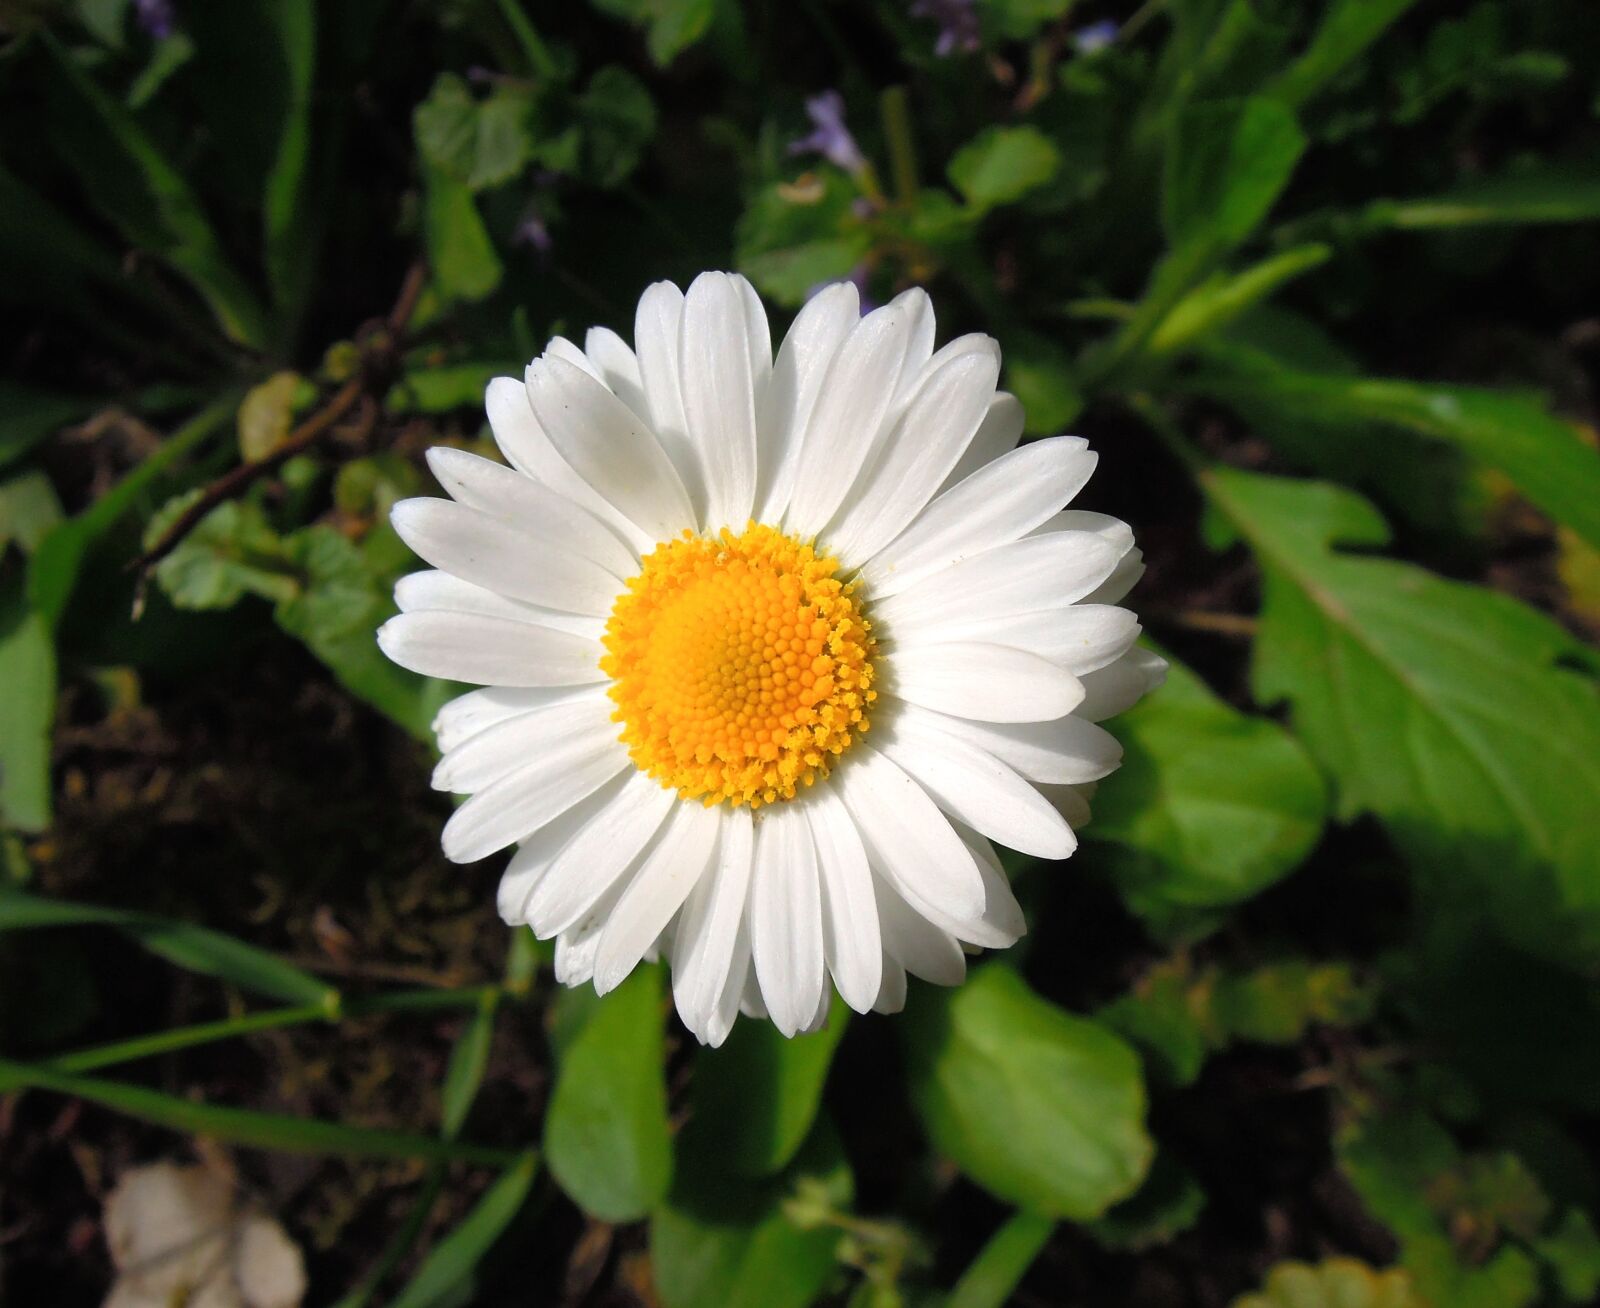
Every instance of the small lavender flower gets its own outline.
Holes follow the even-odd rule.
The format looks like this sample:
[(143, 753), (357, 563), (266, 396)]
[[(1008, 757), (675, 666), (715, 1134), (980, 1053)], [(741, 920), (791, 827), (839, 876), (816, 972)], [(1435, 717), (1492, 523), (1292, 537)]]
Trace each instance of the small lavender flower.
[(915, 0), (910, 9), (911, 16), (931, 19), (938, 25), (939, 33), (935, 47), (935, 56), (946, 57), (956, 52), (975, 53), (981, 45), (978, 15), (973, 0)]
[(849, 173), (859, 173), (868, 167), (867, 162), (844, 121), (845, 103), (838, 90), (829, 90), (806, 100), (806, 110), (815, 128), (810, 135), (789, 143), (789, 154), (794, 155), (810, 152), (818, 153)]
[(1106, 19), (1085, 27), (1074, 33), (1072, 39), (1075, 50), (1082, 55), (1089, 55), (1105, 49), (1115, 43), (1119, 34), (1119, 26), (1114, 20)]
[(176, 17), (170, 0), (135, 0), (135, 17), (140, 27), (153, 39), (164, 40), (173, 35), (176, 27)]

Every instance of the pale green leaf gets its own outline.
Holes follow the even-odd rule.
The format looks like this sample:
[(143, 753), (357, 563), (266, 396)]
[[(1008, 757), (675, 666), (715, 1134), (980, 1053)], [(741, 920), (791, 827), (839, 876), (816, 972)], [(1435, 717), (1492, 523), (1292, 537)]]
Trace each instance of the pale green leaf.
[(1060, 167), (1060, 154), (1054, 143), (1037, 128), (1026, 125), (1014, 127), (994, 126), (986, 129), (957, 152), (948, 165), (949, 178), (971, 207), (981, 211), (1012, 203), (1054, 179)]
[(525, 1203), (538, 1169), (536, 1156), (528, 1154), (494, 1182), (459, 1224), (431, 1250), (416, 1274), (391, 1302), (391, 1308), (428, 1308), (457, 1299), (447, 1297), (470, 1286), (478, 1264), (504, 1232)]

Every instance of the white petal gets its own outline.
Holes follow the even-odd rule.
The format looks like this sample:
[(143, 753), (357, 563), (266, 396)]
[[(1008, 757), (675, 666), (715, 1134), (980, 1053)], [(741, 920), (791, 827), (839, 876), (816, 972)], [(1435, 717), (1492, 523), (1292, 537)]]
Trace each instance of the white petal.
[(634, 342), (650, 425), (688, 490), (697, 518), (704, 513), (706, 492), (698, 453), (691, 439), (684, 408), (680, 372), (680, 341), (685, 296), (675, 284), (663, 280), (648, 287), (641, 297), (636, 310)]
[(1068, 509), (1054, 515), (1027, 534), (1040, 535), (1056, 531), (1079, 531), (1092, 533), (1103, 539), (1117, 551), (1119, 559), (1133, 547), (1133, 530), (1123, 521), (1106, 514), (1086, 510)]
[(481, 859), (525, 838), (593, 792), (629, 764), (626, 748), (605, 732), (584, 732), (548, 743), (539, 757), (470, 797), (445, 824), (442, 839), (444, 853), (451, 861), (465, 863)]
[(954, 822), (954, 829), (972, 853), (984, 881), (986, 892), (984, 922), (1010, 943), (1027, 933), (1025, 917), (995, 851), (986, 838), (959, 822)]
[(917, 781), (946, 813), (1008, 847), (1040, 858), (1059, 859), (1070, 856), (1077, 842), (1069, 826), (1045, 799), (1008, 765), (955, 732), (942, 728), (934, 716), (907, 712), (896, 718), (886, 740), (874, 742)]
[(648, 405), (645, 398), (639, 362), (633, 351), (616, 332), (604, 327), (592, 327), (585, 336), (584, 350), (593, 368), (610, 390), (641, 418), (649, 421)]
[(1116, 564), (1117, 551), (1093, 533), (1062, 532), (1044, 536), (1030, 537), (977, 554), (929, 576), (897, 594), (874, 600), (874, 618), (896, 641), (907, 641), (914, 631), (920, 639), (929, 639), (952, 619), (965, 620), (974, 615), (1028, 612), (1070, 605), (1108, 576)]
[(1145, 567), (1142, 551), (1135, 546), (1124, 554), (1110, 576), (1094, 590), (1084, 596), (1081, 602), (1087, 604), (1117, 604), (1129, 593), (1144, 575)]
[(598, 664), (605, 653), (597, 641), (546, 627), (495, 617), (437, 611), (403, 613), (385, 623), (378, 631), (378, 643), (388, 657), (405, 668), (426, 675), (485, 685), (544, 686), (587, 684), (606, 679)]
[(939, 496), (909, 527), (865, 564), (861, 575), (879, 600), (959, 561), (1026, 535), (1071, 499), (1090, 477), (1098, 458), (1079, 437), (1061, 437), (1033, 443), (994, 461)]
[(414, 552), (436, 567), (486, 589), (529, 603), (600, 618), (609, 613), (628, 573), (614, 574), (586, 557), (535, 536), (513, 523), (447, 499), (415, 498), (396, 503), (390, 517), (398, 534)]
[(527, 923), (526, 905), (534, 889), (564, 846), (615, 802), (618, 793), (627, 782), (628, 773), (621, 773), (531, 835), (517, 850), (509, 862), (498, 888), (497, 907), (502, 918), (508, 925), (521, 926)]
[(542, 939), (566, 931), (588, 912), (600, 895), (627, 872), (660, 829), (677, 801), (675, 794), (642, 772), (630, 770), (611, 804), (600, 813), (555, 856), (548, 873), (535, 888), (525, 907), (525, 917)]
[(903, 893), (939, 907), (957, 917), (966, 918), (981, 915), (984, 899), (982, 883), (972, 859), (930, 797), (900, 767), (869, 746), (858, 741), (836, 775), (838, 792), (855, 823), (872, 864)]
[(1118, 768), (1123, 752), (1120, 743), (1104, 729), (1074, 714), (1047, 721), (1008, 723), (982, 722), (936, 713), (911, 705), (900, 705), (899, 713), (947, 732), (991, 754), (1031, 781), (1058, 784), (1078, 784), (1100, 779)]
[(669, 539), (695, 524), (695, 516), (682, 480), (654, 435), (638, 416), (594, 379), (565, 361), (544, 357), (529, 366), (526, 383), (534, 415), (563, 459), (593, 490), (656, 541)]
[(837, 989), (847, 1004), (858, 1012), (867, 1012), (875, 1002), (881, 985), (882, 946), (869, 863), (856, 826), (839, 798), (831, 791), (819, 787), (805, 797), (804, 811), (810, 824), (817, 855), (822, 891), (822, 921), (826, 956)]
[(803, 438), (803, 453), (785, 518), (787, 529), (803, 538), (816, 535), (832, 517), (862, 467), (877, 450), (886, 420), (909, 366), (917, 369), (922, 361), (912, 362), (912, 351), (918, 348), (927, 318), (925, 293), (912, 291), (864, 317), (850, 332), (829, 368)]
[(600, 941), (611, 912), (621, 895), (626, 882), (618, 881), (609, 886), (595, 901), (587, 912), (568, 930), (557, 937), (554, 961), (554, 973), (558, 982), (572, 987), (592, 981)]
[(695, 803), (677, 803), (612, 911), (603, 931), (595, 963), (594, 981), (597, 992), (604, 995), (622, 982), (661, 934), (696, 883), (712, 866), (722, 819), (719, 811)]
[(435, 611), (480, 615), (546, 627), (598, 641), (604, 633), (605, 622), (599, 618), (559, 612), (513, 600), (438, 570), (425, 570), (402, 577), (395, 585), (395, 601), (402, 613)]
[(567, 739), (577, 734), (617, 734), (611, 719), (613, 707), (603, 688), (595, 687), (538, 706), (479, 731), (445, 755), (434, 770), (431, 781), (433, 788), (466, 795), (480, 789), (515, 771), (540, 754), (553, 740)]
[(739, 923), (727, 980), (715, 1009), (704, 1033), (696, 1032), (707, 1046), (718, 1048), (726, 1039), (739, 1013), (742, 998), (751, 982), (751, 957), (748, 924), (748, 910)]
[(894, 1014), (903, 1010), (907, 995), (907, 975), (904, 967), (886, 952), (882, 961), (883, 981), (878, 995), (873, 1004), (873, 1011), (883, 1014)]
[(850, 490), (838, 514), (823, 534), (828, 549), (849, 568), (861, 563), (898, 535), (924, 508), (971, 439), (985, 411), (999, 373), (998, 350), (969, 350), (953, 356), (932, 372), (913, 397), (874, 465)]
[(498, 447), (515, 468), (561, 494), (615, 529), (637, 555), (652, 547), (656, 541), (627, 518), (578, 475), (558, 451), (534, 415), (525, 384), (510, 378), (496, 378), (489, 383), (485, 398), (486, 410)]
[(724, 273), (707, 272), (694, 279), (685, 298), (679, 342), (679, 372), (683, 405), (691, 441), (698, 455), (706, 487), (707, 501), (702, 519), (703, 530), (712, 534), (727, 525), (741, 531), (752, 513), (756, 489), (758, 393), (743, 292), (735, 279)]
[(1091, 815), (1089, 803), (1097, 783), (1092, 782), (1085, 785), (1041, 785), (1040, 790), (1077, 831), (1090, 821)]
[(538, 538), (586, 557), (619, 577), (628, 578), (638, 571), (639, 556), (606, 524), (566, 496), (525, 474), (463, 450), (436, 446), (428, 451), (428, 464), (443, 488), (458, 502), (508, 520)]
[(465, 693), (440, 707), (431, 725), (441, 752), (448, 752), (471, 737), (504, 720), (515, 717), (549, 704), (591, 693), (589, 687), (519, 688), (492, 686)]
[(765, 522), (780, 521), (789, 501), (803, 449), (803, 440), (826, 375), (843, 342), (860, 319), (858, 290), (851, 282), (831, 284), (808, 301), (796, 317), (778, 353), (759, 426), (757, 520)]
[(816, 853), (810, 827), (803, 814), (787, 803), (764, 807), (756, 822), (753, 871), (750, 892), (750, 928), (753, 959), (764, 1002), (772, 1021), (785, 1036), (793, 1036), (813, 1018), (825, 980), (825, 957)]
[(716, 1027), (716, 1017), (736, 955), (738, 938), (745, 913), (752, 867), (754, 834), (749, 808), (741, 806), (725, 813), (714, 870), (702, 878), (684, 904), (677, 927), (673, 955), (673, 988), (676, 1005), (685, 1025), (704, 1041)]
[(930, 922), (897, 894), (894, 888), (878, 880), (875, 884), (885, 950), (913, 975), (932, 983), (949, 986), (959, 984), (965, 976), (965, 955), (955, 937)]
[(886, 689), (903, 700), (952, 715), (994, 722), (1022, 722), (1061, 717), (1082, 701), (1084, 692), (1075, 676), (1040, 656), (1010, 647), (969, 641), (899, 647), (886, 662)]
[(550, 339), (545, 348), (545, 353), (552, 357), (561, 359), (580, 369), (596, 380), (605, 383), (600, 370), (578, 346), (564, 337), (557, 336)]
[[(934, 359), (934, 342), (936, 338), (936, 319), (931, 299), (922, 289), (914, 287), (900, 294), (886, 306), (902, 308), (911, 315), (912, 321), (905, 359), (896, 393), (896, 406), (903, 405)], [(941, 354), (955, 354), (966, 348), (974, 338), (966, 337), (951, 343)]]
[(947, 477), (941, 491), (948, 490), (984, 467), (1015, 449), (1023, 433), (1025, 422), (1024, 408), (1014, 395), (999, 391), (991, 400), (986, 416), (962, 457)]
[(1166, 660), (1149, 651), (1135, 648), (1115, 662), (1087, 675), (1082, 679), (1086, 697), (1076, 713), (1091, 722), (1097, 722), (1121, 713), (1164, 682), (1167, 668)]

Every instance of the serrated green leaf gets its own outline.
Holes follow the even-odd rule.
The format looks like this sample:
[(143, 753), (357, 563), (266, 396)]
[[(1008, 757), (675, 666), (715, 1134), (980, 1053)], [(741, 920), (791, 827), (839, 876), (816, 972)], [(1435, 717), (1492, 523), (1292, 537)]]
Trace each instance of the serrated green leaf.
[(659, 967), (642, 967), (603, 1000), (581, 990), (562, 995), (561, 1006), (583, 1010), (582, 1022), (560, 1050), (559, 1067), (545, 1121), (544, 1146), (548, 1166), (559, 1184), (587, 1212), (603, 1221), (632, 1221), (644, 1216), (664, 1197), (671, 1182), (673, 1162), (663, 1071), (663, 999)]
[(835, 995), (825, 1029), (810, 1034), (787, 1039), (768, 1022), (738, 1022), (721, 1049), (704, 1048), (697, 1057), (693, 1088), (694, 1121), (689, 1131), (705, 1130), (716, 1134), (717, 1150), (730, 1170), (748, 1176), (763, 1176), (778, 1171), (788, 1163), (811, 1129), (835, 1050), (850, 1020), (848, 1007)]
[[(175, 607), (192, 610), (226, 609), (250, 593), (277, 602), (297, 595), (302, 583), (284, 548), (283, 541), (267, 521), (264, 512), (254, 502), (230, 501), (215, 508), (156, 568), (156, 578)], [(147, 541), (154, 541), (193, 501), (196, 491), (174, 500), (152, 519), (147, 530)]]
[(1097, 1217), (1137, 1188), (1150, 1163), (1154, 1148), (1144, 1128), (1145, 1094), (1138, 1060), (1131, 1048), (1104, 1026), (1070, 1014), (1039, 997), (1006, 964), (993, 962), (976, 969), (963, 986), (952, 990), (919, 988), (901, 1024), (913, 1100), (935, 1146), (977, 1182), (1002, 1199), (1047, 1214), (1079, 1220)]
[(1222, 400), (1265, 401), (1288, 416), (1300, 411), (1321, 421), (1373, 422), (1400, 427), (1434, 440), (1448, 442), (1482, 464), (1502, 471), (1529, 500), (1592, 544), (1600, 544), (1600, 459), (1569, 424), (1548, 414), (1541, 405), (1522, 396), (1480, 388), (1353, 376), (1334, 376), (1292, 369), (1255, 352), (1227, 350), (1210, 356), (1221, 368), (1207, 369), (1189, 382), (1195, 389)]
[(1107, 724), (1125, 747), (1123, 766), (1098, 790), (1089, 837), (1119, 846), (1109, 867), (1133, 909), (1161, 920), (1176, 911), (1219, 907), (1249, 898), (1295, 869), (1318, 840), (1326, 810), (1325, 788), (1308, 756), (1293, 738), (1271, 721), (1239, 713), (1215, 697), (1190, 670), (1172, 661), (1164, 690)]
[(1030, 192), (1049, 183), (1060, 169), (1060, 154), (1053, 142), (1035, 127), (1024, 125), (1015, 127), (990, 126), (960, 149), (949, 163), (948, 172), (951, 182), (972, 207), (980, 211), (1015, 202)]
[(469, 1291), (476, 1268), (523, 1207), (538, 1171), (537, 1158), (530, 1153), (495, 1181), (458, 1225), (431, 1250), (416, 1274), (391, 1302), (391, 1308), (435, 1308), (445, 1302), (461, 1302), (456, 1296)]
[(1427, 889), (1466, 921), (1479, 920), (1535, 952), (1569, 958), (1600, 958), (1600, 847), (1587, 838), (1588, 815), (1600, 790), (1600, 707), (1592, 680), (1556, 665), (1582, 648), (1554, 623), (1503, 595), (1441, 579), (1406, 563), (1340, 554), (1335, 545), (1381, 545), (1388, 530), (1369, 504), (1347, 490), (1216, 468), (1200, 476), (1210, 502), (1254, 549), (1266, 579), (1261, 624), (1252, 671), (1255, 695), (1263, 704), (1288, 699), (1295, 729), (1335, 782), (1338, 811), (1345, 819), (1369, 810), (1384, 823)]

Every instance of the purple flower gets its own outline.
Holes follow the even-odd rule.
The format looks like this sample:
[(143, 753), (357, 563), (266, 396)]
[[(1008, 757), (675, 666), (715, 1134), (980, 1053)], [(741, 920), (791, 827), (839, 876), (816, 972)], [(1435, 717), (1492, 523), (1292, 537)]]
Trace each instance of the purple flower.
[(537, 209), (530, 209), (517, 226), (512, 235), (512, 242), (517, 245), (526, 244), (532, 246), (541, 256), (549, 254), (554, 243), (543, 216)]
[(868, 167), (867, 162), (844, 121), (845, 103), (838, 90), (829, 90), (806, 100), (806, 110), (815, 128), (810, 135), (789, 143), (789, 154), (794, 155), (810, 152), (818, 153), (849, 173), (859, 173)]
[(932, 19), (938, 25), (939, 33), (935, 47), (936, 57), (947, 57), (955, 52), (974, 53), (981, 47), (979, 21), (973, 0), (915, 0), (910, 9), (912, 16)]
[(1119, 33), (1119, 25), (1112, 20), (1106, 19), (1082, 28), (1073, 34), (1073, 46), (1080, 55), (1089, 55), (1105, 49), (1115, 43)]
[(135, 0), (135, 13), (138, 24), (148, 35), (157, 40), (164, 40), (172, 35), (176, 26), (176, 18), (170, 0)]

